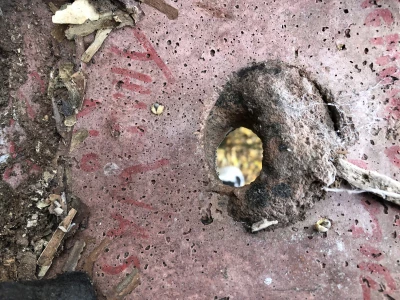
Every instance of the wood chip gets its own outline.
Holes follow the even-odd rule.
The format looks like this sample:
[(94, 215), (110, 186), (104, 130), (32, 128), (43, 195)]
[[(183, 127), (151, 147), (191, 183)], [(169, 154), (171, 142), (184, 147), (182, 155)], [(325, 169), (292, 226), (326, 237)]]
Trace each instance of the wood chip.
[(80, 240), (76, 241), (70, 253), (68, 258), (65, 263), (63, 267), (63, 272), (70, 272), (75, 271), (75, 269), (81, 257), (81, 254), (86, 244), (84, 240)]
[(93, 21), (98, 20), (100, 16), (95, 9), (89, 2), (88, 0), (77, 0), (71, 4), (67, 4), (67, 6), (62, 8), (56, 12), (52, 18), (52, 22), (58, 24), (80, 24), (84, 23), (88, 19)]
[(80, 129), (75, 132), (72, 137), (70, 149), (71, 153), (74, 149), (76, 149), (78, 145), (82, 143), (89, 135), (88, 130), (83, 128), (84, 129)]
[[(41, 278), (46, 274), (52, 263), (54, 257), (65, 235), (65, 232), (59, 228), (57, 228), (52, 237), (48, 243), (46, 247), (41, 254), (36, 264), (41, 267), (38, 275), (39, 278)], [(73, 219), (77, 212), (76, 210), (72, 208), (62, 222), (60, 223), (59, 227), (69, 228), (71, 224)]]
[(178, 15), (178, 10), (175, 8), (166, 3), (165, 1), (161, 0), (143, 0), (142, 2), (154, 8), (164, 14), (170, 19), (172, 20), (177, 19)]
[(53, 2), (49, 2), (48, 4), (49, 8), (54, 15), (58, 10), (58, 8)]
[(94, 264), (98, 258), (105, 249), (111, 242), (111, 240), (107, 238), (106, 238), (101, 241), (101, 242), (89, 255), (87, 258), (84, 266), (83, 269), (92, 279), (93, 277), (93, 268)]
[(82, 56), (81, 60), (86, 63), (88, 63), (94, 55), (100, 48), (104, 41), (112, 30), (111, 28), (106, 28), (108, 29), (102, 29), (98, 30), (96, 34), (95, 39), (93, 42), (84, 53)]
[(88, 20), (84, 23), (79, 25), (72, 25), (65, 31), (65, 35), (69, 41), (73, 39), (77, 36), (81, 36), (83, 37), (88, 35), (92, 33), (97, 30), (107, 28), (113, 28), (117, 26), (117, 23), (113, 20), (113, 16), (111, 12), (108, 13), (103, 15), (102, 15), (99, 20), (93, 21)]
[(278, 222), (277, 220), (269, 221), (265, 219), (253, 224), (251, 228), (252, 232), (256, 232), (266, 228), (272, 225), (274, 225), (278, 224)]
[(377, 195), (381, 197), (386, 200), (398, 205), (400, 205), (400, 182), (397, 181), (379, 173), (378, 172), (366, 170), (354, 165), (349, 162), (342, 159), (338, 159), (336, 165), (338, 176), (346, 180), (347, 182), (363, 191), (369, 192)]

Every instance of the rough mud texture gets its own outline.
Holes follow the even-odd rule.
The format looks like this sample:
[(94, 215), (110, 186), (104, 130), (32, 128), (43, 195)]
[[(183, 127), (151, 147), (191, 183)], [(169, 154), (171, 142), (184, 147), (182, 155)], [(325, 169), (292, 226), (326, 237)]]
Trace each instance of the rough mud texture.
[[(0, 1), (1, 14), (0, 19), (0, 143), (0, 170), (2, 174), (0, 182), (0, 281), (35, 278), (37, 258), (43, 248), (45, 240), (50, 237), (59, 220), (45, 209), (41, 210), (36, 207), (36, 202), (47, 196), (57, 184), (58, 178), (45, 182), (41, 176), (44, 171), (52, 171), (53, 160), (57, 151), (59, 137), (56, 132), (52, 112), (51, 102), (47, 98), (46, 92), (48, 81), (48, 75), (60, 56), (60, 49), (55, 45), (54, 40), (49, 34), (52, 25), (48, 22), (51, 15), (45, 3), (37, 1)], [(62, 51), (67, 54), (70, 49), (66, 46)]]
[[(296, 222), (304, 216), (305, 210), (313, 206), (314, 202), (323, 196), (322, 187), (334, 183), (336, 170), (333, 164), (335, 152), (345, 144), (340, 137), (346, 134), (340, 129), (340, 115), (334, 120), (330, 117), (337, 112), (336, 106), (328, 106), (317, 85), (302, 71), (297, 68), (278, 61), (269, 61), (256, 64), (238, 71), (226, 85), (209, 116), (205, 130), (205, 151), (216, 188), (231, 194), (228, 210), (235, 220), (245, 222), (248, 226), (263, 219), (279, 221), (277, 226), (284, 226)], [(222, 186), (215, 173), (215, 151), (228, 133), (241, 126), (251, 129), (259, 136), (263, 144), (263, 168), (256, 180), (243, 188), (233, 188)]]

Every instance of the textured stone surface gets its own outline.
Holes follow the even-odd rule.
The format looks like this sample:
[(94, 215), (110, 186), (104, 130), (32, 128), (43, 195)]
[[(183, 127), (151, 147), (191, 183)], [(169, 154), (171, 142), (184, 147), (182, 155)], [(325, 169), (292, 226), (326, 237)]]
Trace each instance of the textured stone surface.
[[(367, 195), (328, 194), (305, 214), (305, 219), (288, 227), (252, 235), (247, 233), (240, 222), (235, 222), (227, 213), (228, 198), (210, 192), (208, 163), (200, 133), (224, 86), (232, 74), (252, 63), (276, 59), (304, 70), (323, 87), (332, 92), (332, 97), (352, 119), (360, 138), (355, 145), (348, 148), (347, 159), (361, 166), (399, 179), (398, 92), (398, 76), (399, 1), (313, 1), (182, 1), (168, 2), (179, 9), (179, 17), (175, 22), (143, 4), (146, 16), (136, 30), (126, 29), (112, 32), (85, 71), (88, 75), (88, 88), (83, 110), (79, 115), (77, 129), (87, 129), (90, 136), (71, 153), (74, 183), (73, 190), (85, 203), (91, 212), (87, 228), (75, 238), (87, 238), (87, 249), (82, 253), (83, 262), (106, 235), (112, 241), (94, 264), (94, 284), (103, 294), (111, 291), (136, 266), (140, 269), (141, 283), (127, 299), (219, 299), (225, 297), (232, 299), (333, 299), (380, 299), (385, 293), (399, 299), (399, 209)], [(23, 56), (30, 58), (29, 71), (39, 71), (47, 85), (47, 70), (40, 70), (37, 57), (41, 54), (36, 37), (37, 27), (24, 25)], [(332, 228), (326, 236), (312, 232), (312, 225), (324, 215), (332, 220)], [(40, 83), (32, 77), (20, 91), (40, 91)], [(42, 2), (35, 2), (35, 7), (43, 12), (40, 22), (50, 22), (51, 16)], [(52, 275), (60, 271), (69, 248), (53, 263)], [(155, 101), (165, 106), (163, 114), (155, 117), (149, 110)], [(209, 206), (214, 222), (205, 226), (201, 221), (202, 214)], [(25, 180), (15, 172), (2, 177), (8, 182), (17, 177), (20, 182)], [(5, 147), (10, 155), (22, 151), (17, 140), (15, 153), (8, 148), (8, 138)], [(17, 130), (20, 120), (15, 120), (14, 126), (5, 126), (5, 131)], [(32, 122), (41, 120), (45, 115), (37, 114)], [(284, 190), (279, 187), (274, 190), (284, 196)], [(67, 51), (63, 46), (58, 51)]]

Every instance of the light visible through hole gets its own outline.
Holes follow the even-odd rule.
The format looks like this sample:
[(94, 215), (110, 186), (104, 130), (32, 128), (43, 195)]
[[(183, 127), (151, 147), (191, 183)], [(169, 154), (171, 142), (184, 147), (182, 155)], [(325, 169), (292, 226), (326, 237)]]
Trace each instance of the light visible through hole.
[(251, 183), (257, 178), (262, 168), (262, 157), (263, 149), (261, 140), (254, 132), (249, 129), (244, 127), (240, 127), (229, 133), (217, 149), (217, 172), (221, 181), (227, 185), (238, 187)]

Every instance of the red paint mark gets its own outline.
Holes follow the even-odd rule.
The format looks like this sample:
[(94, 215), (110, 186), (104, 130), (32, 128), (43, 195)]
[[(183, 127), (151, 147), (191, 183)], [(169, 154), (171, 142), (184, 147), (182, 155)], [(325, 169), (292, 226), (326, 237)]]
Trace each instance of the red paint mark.
[(127, 77), (133, 78), (147, 83), (151, 83), (152, 81), (151, 77), (145, 74), (130, 70), (121, 68), (113, 67), (111, 70), (113, 73), (123, 75)]
[(100, 100), (88, 99), (84, 99), (83, 105), (82, 106), (82, 110), (77, 114), (77, 118), (80, 118), (87, 115), (93, 111), (94, 110), (95, 110), (97, 104), (101, 104), (101, 102)]
[(152, 206), (143, 202), (134, 200), (132, 199), (128, 199), (124, 200), (120, 200), (120, 203), (128, 204), (136, 206), (142, 208), (150, 210), (156, 210)]
[(393, 89), (387, 92), (386, 95), (390, 97), (389, 100), (388, 106), (385, 108), (385, 112), (389, 114), (386, 117), (396, 119), (394, 120), (400, 119), (400, 94), (399, 96), (400, 89), (394, 88)]
[(15, 120), (11, 118), (9, 122), (9, 126), (13, 126), (15, 124)]
[(394, 88), (390, 90), (387, 92), (387, 95), (391, 96), (389, 97), (394, 97), (398, 95), (400, 93), (400, 89)]
[(117, 88), (121, 88), (128, 89), (128, 90), (142, 94), (151, 94), (151, 91), (148, 89), (140, 85), (135, 84), (130, 82), (127, 82), (119, 80), (114, 80), (111, 82), (117, 86)]
[(385, 36), (385, 40), (387, 48), (385, 49), (388, 51), (390, 51), (396, 48), (398, 44), (400, 38), (399, 34), (393, 34)]
[[(124, 234), (128, 231), (130, 231), (132, 235), (138, 238), (145, 238), (147, 239), (149, 237), (146, 230), (138, 225), (134, 223), (123, 218), (123, 216), (117, 213), (113, 214), (112, 213), (112, 218), (117, 221), (118, 221), (118, 228), (116, 229), (111, 229), (105, 234), (110, 237), (114, 236), (114, 237), (123, 235)], [(131, 231), (129, 230), (132, 226), (133, 230)]]
[(381, 260), (383, 257), (382, 252), (378, 249), (369, 245), (365, 244), (367, 245), (362, 245), (360, 248), (360, 252), (364, 255), (370, 258), (377, 260)]
[(145, 127), (141, 126), (131, 126), (127, 128), (127, 131), (131, 133), (138, 134), (141, 136), (143, 136), (145, 133)]
[(134, 108), (141, 109), (147, 109), (147, 104), (143, 102), (139, 101), (137, 101), (135, 105), (134, 103)]
[(368, 170), (368, 165), (365, 161), (356, 159), (348, 159), (348, 163), (349, 162), (363, 169)]
[(378, 57), (376, 60), (376, 63), (381, 66), (382, 66), (386, 65), (392, 61), (390, 56), (389, 55), (385, 55), (385, 56)]
[(396, 66), (393, 66), (386, 68), (379, 72), (379, 78), (382, 79), (389, 77), (395, 77), (400, 78), (400, 72)]
[(174, 77), (169, 69), (157, 53), (145, 35), (139, 29), (135, 28), (132, 29), (134, 35), (139, 41), (142, 45), (145, 48), (152, 59), (161, 70), (169, 83), (174, 83), (175, 81)]
[(100, 136), (99, 135), (99, 131), (95, 130), (89, 130), (88, 133), (89, 131), (89, 136), (94, 137)]
[(46, 85), (44, 80), (41, 77), (38, 72), (34, 71), (32, 71), (28, 74), (39, 83), (40, 87), (41, 94), (42, 93), (44, 93), (46, 89)]
[(400, 119), (400, 98), (390, 98), (389, 101), (389, 105), (385, 110), (388, 114), (391, 117), (397, 120), (398, 119)]
[(9, 143), (9, 152), (14, 159), (17, 155), (16, 146), (14, 142), (12, 141), (10, 142)]
[(151, 61), (152, 59), (148, 53), (144, 53), (131, 51), (123, 51), (121, 50), (117, 47), (113, 45), (111, 48), (111, 52), (118, 55), (129, 59), (141, 61)]
[(377, 37), (370, 39), (370, 43), (373, 45), (380, 46), (386, 45), (386, 50), (389, 51), (390, 51), (396, 48), (400, 39), (400, 38), (399, 34), (393, 34), (389, 35), (381, 37)]
[(169, 164), (169, 160), (167, 159), (162, 159), (155, 162), (148, 164), (141, 164), (132, 166), (124, 169), (120, 175), (119, 174), (120, 179), (127, 181), (133, 175), (141, 172), (145, 172), (157, 169), (161, 167)]
[(378, 283), (368, 276), (360, 276), (360, 281), (363, 293), (363, 300), (370, 300), (371, 298), (371, 289), (377, 290), (378, 288)]
[(369, 236), (369, 237), (374, 239), (377, 241), (381, 241), (382, 239), (382, 233), (379, 222), (378, 221), (377, 215), (379, 214), (380, 208), (379, 204), (375, 201), (370, 204), (366, 203), (368, 202), (364, 200), (361, 202), (365, 209), (369, 214), (371, 218), (372, 233), (371, 234), (367, 234), (364, 230), (363, 228), (353, 225), (352, 228), (352, 235), (357, 238), (362, 237)]
[(88, 153), (90, 154), (85, 154), (82, 158), (80, 162), (80, 165), (81, 169), (87, 172), (93, 172), (99, 169), (100, 169), (99, 157), (97, 154), (93, 153)]
[(4, 181), (8, 181), (9, 178), (10, 180), (11, 175), (12, 170), (13, 172), (13, 166), (12, 166), (8, 168), (7, 168), (3, 174), (3, 179)]
[(360, 227), (354, 225), (353, 224), (351, 229), (352, 231), (352, 235), (357, 238), (362, 237), (365, 235), (364, 229)]
[(153, 61), (163, 73), (167, 80), (171, 84), (175, 82), (175, 78), (174, 77), (169, 69), (157, 53), (143, 32), (136, 28), (132, 29), (134, 35), (141, 45), (145, 48), (146, 52), (122, 51), (118, 47), (114, 46), (111, 47), (111, 52), (129, 59), (143, 61)]
[(386, 9), (379, 8), (377, 9), (376, 9), (370, 13), (368, 15), (365, 20), (365, 25), (377, 27), (385, 24), (388, 25), (392, 25), (394, 20), (393, 21), (393, 16), (390, 10)]
[(19, 90), (17, 94), (19, 98), (24, 100), (26, 108), (26, 110), (28, 117), (33, 121), (36, 115), (36, 114), (31, 104), (24, 94), (20, 91)]
[(28, 165), (30, 168), (30, 169), (29, 173), (32, 174), (37, 174), (41, 172), (41, 170), (40, 166), (28, 160), (26, 161)]
[(140, 263), (139, 259), (135, 256), (131, 255), (133, 256), (129, 256), (122, 265), (116, 266), (111, 266), (107, 264), (105, 264), (102, 266), (102, 270), (106, 273), (111, 275), (115, 275), (120, 273), (127, 269), (132, 263), (138, 270), (140, 267)]
[(383, 37), (374, 37), (376, 38), (372, 38), (370, 41), (371, 44), (376, 45), (382, 45), (384, 44), (384, 40)]
[(107, 232), (107, 236), (118, 236), (123, 234), (127, 229), (130, 224), (130, 222), (122, 217), (122, 215), (115, 213), (117, 214), (113, 214), (112, 217), (114, 220), (118, 221), (118, 229), (111, 229)]
[(396, 166), (400, 168), (400, 146), (391, 146), (384, 151), (386, 156), (388, 157), (391, 162), (392, 163)]
[(371, 273), (375, 273), (381, 275), (383, 275), (386, 281), (387, 285), (390, 289), (391, 290), (395, 290), (396, 286), (395, 282), (387, 268), (386, 268), (381, 265), (376, 263), (367, 262), (363, 262), (358, 265), (358, 266), (360, 270), (367, 271)]
[(113, 98), (118, 99), (126, 98), (124, 97), (126, 96), (122, 93), (114, 93), (113, 96)]

